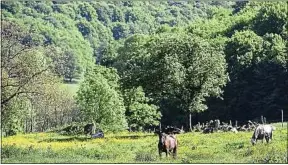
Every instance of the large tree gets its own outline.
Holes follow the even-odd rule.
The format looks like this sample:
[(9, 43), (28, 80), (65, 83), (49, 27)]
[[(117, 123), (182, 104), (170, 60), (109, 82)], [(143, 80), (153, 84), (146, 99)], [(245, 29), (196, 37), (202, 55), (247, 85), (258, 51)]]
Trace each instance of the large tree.
[(96, 126), (104, 130), (109, 130), (113, 131), (127, 129), (127, 123), (125, 117), (125, 109), (123, 99), (119, 91), (118, 79), (119, 79), (115, 69), (111, 69), (100, 66), (95, 66), (94, 70), (91, 70), (86, 73), (84, 82), (82, 83), (78, 92), (77, 93), (77, 101), (78, 105), (84, 116), (85, 122), (93, 122)]
[[(10, 22), (2, 21), (3, 28), (1, 30), (2, 40), (1, 51), (1, 110), (3, 129), (8, 135), (11, 135), (11, 131), (15, 133), (20, 131), (24, 131), (24, 126), (27, 131), (27, 122), (30, 121), (31, 131), (35, 130), (31, 126), (35, 124), (35, 114), (46, 108), (43, 106), (42, 102), (36, 102), (37, 98), (43, 98), (49, 90), (47, 87), (57, 85), (58, 79), (53, 73), (54, 69), (52, 61), (49, 57), (49, 49), (45, 49), (44, 47), (35, 45), (33, 41), (33, 36), (27, 33), (24, 29)], [(44, 108), (43, 109), (39, 108), (35, 109), (36, 106)], [(59, 98), (59, 101), (63, 99)]]
[(198, 37), (179, 32), (180, 33), (164, 33), (160, 35), (154, 36), (149, 39), (142, 38), (138, 36), (128, 39), (123, 49), (128, 51), (119, 52), (124, 55), (120, 54), (119, 58), (125, 56), (132, 57), (130, 61), (119, 62), (116, 66), (118, 67), (123, 79), (122, 80), (124, 86), (128, 87), (132, 85), (141, 85), (149, 97), (153, 97), (158, 103), (167, 98), (173, 98), (180, 101), (181, 107), (187, 112), (198, 112), (206, 110), (205, 99), (212, 96), (219, 97), (222, 93), (222, 87), (225, 86), (227, 80), (226, 65), (224, 53), (214, 48), (207, 42), (203, 39)]

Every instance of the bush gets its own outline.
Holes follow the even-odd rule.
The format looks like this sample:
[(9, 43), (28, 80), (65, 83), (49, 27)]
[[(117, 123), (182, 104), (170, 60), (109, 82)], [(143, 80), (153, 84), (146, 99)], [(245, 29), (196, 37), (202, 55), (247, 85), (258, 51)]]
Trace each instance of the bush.
[(4, 145), (3, 147), (2, 145), (1, 157), (4, 158), (9, 158), (14, 157), (21, 154), (21, 149), (17, 147), (15, 146), (17, 145)]
[(26, 148), (24, 148), (16, 147), (15, 143), (14, 145), (6, 145), (2, 146), (2, 150), (1, 155), (2, 158), (9, 158), (18, 157), (34, 154), (35, 152), (35, 150), (32, 145)]
[(156, 160), (156, 156), (152, 154), (149, 152), (137, 152), (136, 154), (135, 161), (143, 162), (147, 162), (154, 161)]
[(272, 150), (265, 154), (259, 154), (253, 157), (253, 161), (250, 163), (264, 164), (271, 163), (275, 164), (282, 163), (287, 163), (287, 154), (286, 152), (282, 152), (277, 150)]

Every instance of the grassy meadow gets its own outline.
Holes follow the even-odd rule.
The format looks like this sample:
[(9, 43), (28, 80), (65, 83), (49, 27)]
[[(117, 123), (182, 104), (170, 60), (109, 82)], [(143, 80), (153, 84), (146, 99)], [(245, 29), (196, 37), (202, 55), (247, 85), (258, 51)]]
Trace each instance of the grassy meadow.
[(250, 139), (253, 132), (225, 133), (204, 134), (197, 132), (188, 133), (177, 135), (179, 144), (177, 160), (171, 157), (165, 158), (165, 153), (162, 153), (162, 159), (159, 159), (157, 146), (158, 142), (158, 136), (153, 134), (143, 133), (130, 133), (126, 132), (114, 134), (105, 134), (105, 138), (101, 139), (91, 139), (85, 136), (66, 136), (55, 133), (43, 133), (25, 134), (2, 138), (2, 145), (1, 149), (2, 163), (287, 163), (287, 124), (286, 122), (283, 129), (279, 123), (273, 125), (277, 128), (274, 133), (273, 141), (269, 144), (258, 142), (256, 146), (251, 146)]

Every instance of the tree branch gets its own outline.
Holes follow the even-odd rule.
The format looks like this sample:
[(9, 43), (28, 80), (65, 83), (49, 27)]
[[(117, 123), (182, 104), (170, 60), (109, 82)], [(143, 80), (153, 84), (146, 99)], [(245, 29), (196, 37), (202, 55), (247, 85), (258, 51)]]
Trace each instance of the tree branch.
[(36, 73), (29, 78), (27, 78), (27, 81), (23, 84), (19, 86), (15, 93), (10, 96), (7, 98), (3, 100), (2, 99), (1, 97), (1, 106), (8, 103), (11, 99), (20, 94), (25, 93), (38, 93), (36, 92), (20, 91), (20, 90), (34, 78), (39, 75), (48, 70), (50, 68), (46, 68), (46, 69), (40, 71)]

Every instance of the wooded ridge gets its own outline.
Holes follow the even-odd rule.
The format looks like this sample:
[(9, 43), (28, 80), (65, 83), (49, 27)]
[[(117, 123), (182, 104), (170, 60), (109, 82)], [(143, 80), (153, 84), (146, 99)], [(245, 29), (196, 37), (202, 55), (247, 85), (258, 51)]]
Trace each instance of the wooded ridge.
[(143, 130), (158, 126), (160, 121), (163, 125), (169, 125), (189, 127), (189, 114), (191, 114), (193, 126), (198, 123), (216, 119), (223, 121), (248, 121), (264, 116), (269, 120), (281, 120), (281, 109), (284, 113), (284, 119), (288, 118), (288, 66), (287, 43), (288, 35), (287, 18), (288, 2), (253, 2), (243, 1), (235, 2), (217, 1), (213, 2), (175, 1), (159, 2), (141, 1), (55, 1), (39, 2), (29, 1), (25, 2), (1, 2), (1, 107), (2, 129), (5, 135), (13, 135), (19, 132), (40, 132), (58, 128), (77, 123), (93, 123), (104, 131), (137, 130)]

